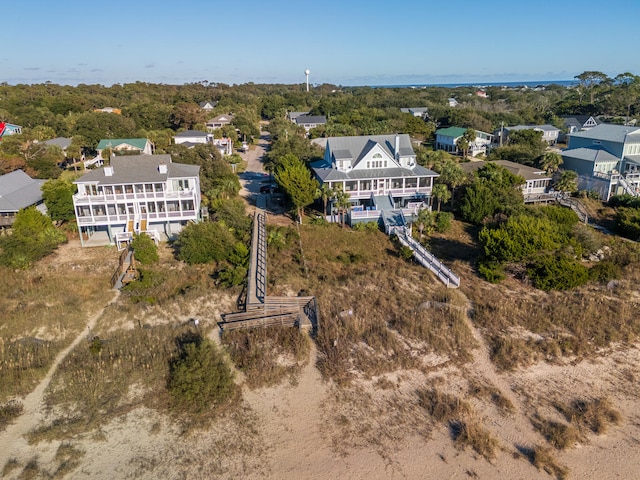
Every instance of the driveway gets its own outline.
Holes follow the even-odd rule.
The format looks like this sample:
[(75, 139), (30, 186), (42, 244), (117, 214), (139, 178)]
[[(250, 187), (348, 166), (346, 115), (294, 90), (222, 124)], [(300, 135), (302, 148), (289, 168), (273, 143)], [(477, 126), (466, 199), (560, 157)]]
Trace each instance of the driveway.
[(266, 132), (261, 132), (258, 144), (252, 147), (248, 152), (240, 153), (241, 157), (248, 163), (245, 172), (238, 174), (242, 188), (239, 194), (247, 199), (250, 203), (255, 204), (261, 186), (269, 184), (270, 177), (264, 168), (265, 154), (269, 146), (269, 134)]

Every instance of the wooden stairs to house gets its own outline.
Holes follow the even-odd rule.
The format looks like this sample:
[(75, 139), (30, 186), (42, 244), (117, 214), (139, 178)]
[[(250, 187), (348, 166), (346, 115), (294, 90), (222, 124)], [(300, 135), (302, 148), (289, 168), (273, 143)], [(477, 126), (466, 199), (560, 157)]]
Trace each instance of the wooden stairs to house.
[(119, 257), (118, 266), (111, 278), (111, 287), (115, 289), (119, 289), (138, 278), (138, 273), (135, 267), (135, 262), (133, 249), (129, 248), (122, 250)]

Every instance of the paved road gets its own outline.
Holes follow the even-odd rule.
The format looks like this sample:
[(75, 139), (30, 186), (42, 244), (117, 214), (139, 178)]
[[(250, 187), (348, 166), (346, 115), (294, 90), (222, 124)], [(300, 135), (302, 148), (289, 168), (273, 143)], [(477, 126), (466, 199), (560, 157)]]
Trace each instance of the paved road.
[(255, 204), (257, 195), (259, 195), (259, 190), (261, 186), (269, 184), (269, 175), (264, 168), (264, 156), (269, 145), (269, 134), (266, 132), (261, 132), (261, 135), (256, 146), (245, 153), (241, 153), (242, 158), (248, 163), (245, 172), (239, 174), (242, 189), (240, 195), (244, 197), (251, 202)]

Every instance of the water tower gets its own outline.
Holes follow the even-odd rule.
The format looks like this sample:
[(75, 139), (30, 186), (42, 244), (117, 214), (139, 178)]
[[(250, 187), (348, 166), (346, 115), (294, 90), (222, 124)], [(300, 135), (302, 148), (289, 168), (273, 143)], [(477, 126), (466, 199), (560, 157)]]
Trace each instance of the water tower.
[(310, 71), (307, 67), (304, 72), (306, 77), (306, 90), (308, 93), (309, 89), (309, 79)]

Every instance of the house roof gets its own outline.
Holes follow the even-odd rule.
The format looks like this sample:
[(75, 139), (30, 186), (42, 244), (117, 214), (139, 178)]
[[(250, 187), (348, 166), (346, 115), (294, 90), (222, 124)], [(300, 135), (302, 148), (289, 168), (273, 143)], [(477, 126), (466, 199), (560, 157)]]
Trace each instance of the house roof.
[(233, 115), (229, 114), (225, 115), (226, 114), (222, 114), (215, 117), (207, 121), (207, 123), (225, 123), (223, 122), (230, 123), (233, 119)]
[(564, 119), (565, 125), (570, 126), (576, 126), (582, 128), (589, 119), (593, 119), (598, 126), (603, 122), (596, 117), (585, 115), (561, 115), (560, 117)]
[[(170, 155), (164, 154), (162, 155), (138, 155), (119, 157), (115, 157), (111, 159), (111, 167), (113, 167), (113, 175), (109, 176), (105, 175), (105, 167), (93, 170), (79, 178), (73, 183), (95, 183), (101, 185), (128, 184), (146, 182), (164, 182), (169, 178), (198, 177), (200, 167), (196, 165), (190, 165), (177, 163), (173, 163)], [(160, 164), (167, 164), (167, 173), (160, 173), (158, 168)]]
[(177, 137), (208, 137), (209, 134), (205, 132), (193, 130), (188, 130), (179, 133), (174, 136)]
[(57, 137), (52, 139), (41, 142), (47, 145), (59, 146), (63, 151), (64, 150), (70, 146), (72, 142), (72, 138), (59, 137)]
[[(627, 135), (632, 135), (640, 133), (640, 127), (625, 126), (609, 124), (600, 124), (586, 131), (577, 132), (569, 135), (571, 137), (583, 138), (620, 143), (624, 143), (626, 139)], [(638, 135), (638, 140), (640, 140), (640, 135)]]
[(295, 118), (295, 122), (299, 125), (308, 124), (326, 124), (327, 121), (325, 116), (315, 116), (301, 115)]
[(401, 112), (406, 113), (416, 114), (416, 113), (420, 114), (424, 114), (428, 112), (428, 107), (410, 107), (406, 108), (400, 108)]
[(437, 173), (424, 167), (417, 165), (412, 168), (398, 168), (360, 169), (351, 170), (347, 172), (342, 171), (326, 166), (326, 163), (321, 161), (311, 164), (311, 165), (316, 174), (323, 182), (341, 180), (362, 180), (380, 178), (397, 178), (406, 177), (429, 176), (438, 177)]
[(202, 101), (204, 102), (200, 102), (199, 105), (202, 108), (204, 108), (208, 106), (212, 108), (214, 108), (217, 104), (217, 102), (213, 101)]
[(476, 161), (459, 164), (464, 171), (469, 173), (474, 172), (485, 166), (489, 163), (493, 163), (501, 166), (505, 168), (510, 172), (514, 174), (522, 177), (526, 180), (534, 180), (549, 179), (553, 178), (543, 170), (505, 160), (497, 160), (492, 162), (480, 161)]
[(560, 152), (563, 157), (565, 157), (592, 162), (604, 162), (609, 163), (618, 162), (620, 159), (600, 147), (588, 148), (581, 147), (581, 148), (568, 149)]
[(466, 128), (458, 127), (452, 126), (454, 127), (450, 127), (436, 130), (436, 135), (446, 136), (449, 137), (456, 138), (461, 136), (465, 133), (467, 129)]
[(503, 128), (508, 131), (512, 130), (516, 131), (523, 130), (531, 130), (554, 131), (561, 131), (556, 126), (546, 124), (548, 125), (519, 125), (508, 127)]
[(309, 111), (304, 111), (306, 112), (289, 112), (288, 115), (289, 120), (294, 121), (295, 121), (296, 118), (301, 116), (305, 116), (309, 114)]
[(131, 139), (101, 139), (97, 147), (97, 150), (101, 150), (107, 148), (115, 148), (121, 145), (125, 144), (130, 145), (141, 150), (143, 150), (149, 140), (144, 138), (135, 138)]
[(0, 212), (16, 213), (21, 209), (38, 203), (42, 201), (42, 196), (41, 187), (45, 182), (45, 180), (33, 179), (21, 170), (15, 170), (13, 172), (0, 176)]
[[(336, 159), (357, 159), (361, 158), (365, 150), (370, 150), (375, 144), (379, 144), (383, 149), (391, 158), (395, 158), (395, 143), (396, 135), (390, 135), (357, 136), (337, 137), (329, 137), (327, 140), (327, 146)], [(399, 152), (400, 156), (414, 156), (415, 154), (412, 147), (410, 138), (408, 134), (399, 134)]]

